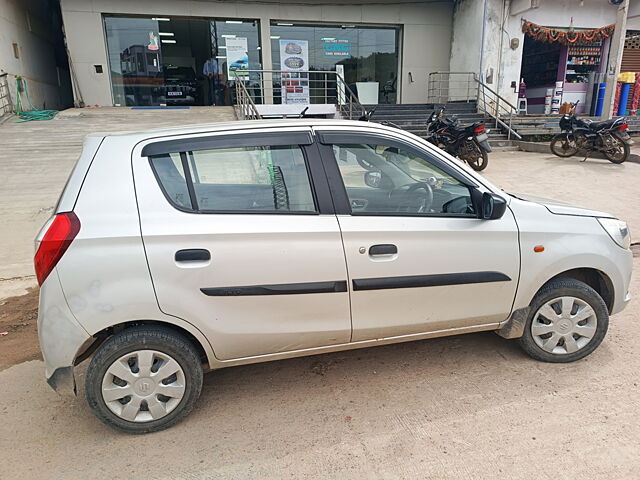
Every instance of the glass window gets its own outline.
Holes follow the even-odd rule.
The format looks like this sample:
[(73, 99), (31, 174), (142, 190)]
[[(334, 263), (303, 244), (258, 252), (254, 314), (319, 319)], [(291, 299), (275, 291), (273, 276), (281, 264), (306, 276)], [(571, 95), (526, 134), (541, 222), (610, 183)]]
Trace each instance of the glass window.
[(180, 155), (176, 153), (151, 158), (151, 161), (154, 172), (161, 185), (166, 197), (174, 204), (182, 208), (191, 209), (192, 207)]
[[(193, 185), (195, 201), (198, 211), (277, 212), (316, 212), (310, 181), (303, 153), (299, 146), (263, 146), (219, 149), (188, 152), (184, 153), (190, 171), (188, 175)], [(176, 153), (169, 156), (152, 157), (151, 163), (168, 199), (177, 206), (192, 209), (188, 194), (188, 182), (185, 178)]]
[(435, 165), (429, 159), (427, 153), (420, 155), (391, 146), (380, 144), (341, 144), (332, 146), (346, 189), (353, 213), (378, 214), (413, 214), (432, 215), (475, 216), (469, 188)]
[[(352, 91), (362, 98), (361, 103), (396, 103), (397, 97), (399, 50), (399, 28), (389, 27), (384, 28), (347, 25), (306, 25), (302, 24), (286, 25), (275, 23), (271, 25), (272, 66), (274, 70), (282, 70), (280, 51), (280, 43), (293, 40), (306, 42), (308, 49), (308, 66), (303, 70), (312, 71), (336, 71), (336, 65), (342, 65), (344, 69), (344, 79)], [(318, 102), (324, 103), (319, 92), (309, 92), (313, 104), (315, 95)], [(312, 88), (315, 78), (310, 78)], [(320, 75), (316, 81), (323, 80)]]
[(233, 105), (234, 81), (245, 69), (261, 69), (261, 60), (259, 40), (259, 23), (253, 20), (225, 20), (191, 19), (175, 17), (116, 17), (106, 16), (104, 20), (106, 33), (114, 104), (135, 106), (180, 105)]

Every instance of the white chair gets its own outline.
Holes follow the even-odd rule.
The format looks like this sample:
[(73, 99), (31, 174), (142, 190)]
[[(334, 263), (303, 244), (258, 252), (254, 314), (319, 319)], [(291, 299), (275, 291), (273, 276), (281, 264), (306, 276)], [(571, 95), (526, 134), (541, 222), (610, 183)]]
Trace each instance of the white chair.
[(527, 98), (518, 98), (517, 108), (518, 114), (527, 114)]

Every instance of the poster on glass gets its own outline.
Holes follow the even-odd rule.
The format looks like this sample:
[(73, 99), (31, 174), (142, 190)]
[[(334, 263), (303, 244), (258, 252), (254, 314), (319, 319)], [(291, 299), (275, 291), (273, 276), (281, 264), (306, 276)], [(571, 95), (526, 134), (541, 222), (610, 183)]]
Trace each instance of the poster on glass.
[(309, 60), (308, 49), (308, 41), (304, 40), (280, 40), (280, 55), (282, 75), (282, 103), (289, 104), (310, 104), (308, 65)]
[(249, 59), (247, 38), (243, 37), (238, 37), (236, 38), (226, 38), (227, 75), (230, 80), (237, 78), (239, 79), (246, 80), (249, 78)]

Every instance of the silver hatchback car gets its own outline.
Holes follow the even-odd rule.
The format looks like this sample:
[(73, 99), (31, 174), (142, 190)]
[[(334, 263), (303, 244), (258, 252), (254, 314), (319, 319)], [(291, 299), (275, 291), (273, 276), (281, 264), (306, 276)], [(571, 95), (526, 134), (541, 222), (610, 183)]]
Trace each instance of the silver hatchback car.
[(528, 354), (541, 361), (570, 362), (590, 354), (605, 337), (610, 314), (618, 313), (628, 303), (632, 258), (627, 225), (608, 214), (505, 193), (448, 155), (415, 136), (390, 127), (362, 122), (297, 120), (232, 123), (137, 133), (89, 136), (54, 213), (36, 239), (35, 267), (41, 290), (38, 324), (48, 383), (57, 391), (76, 392), (74, 366), (91, 357), (84, 385), (88, 404), (101, 421), (124, 432), (137, 433), (156, 431), (176, 423), (192, 409), (201, 391), (203, 371), (237, 365), (491, 329), (506, 338), (516, 338)]

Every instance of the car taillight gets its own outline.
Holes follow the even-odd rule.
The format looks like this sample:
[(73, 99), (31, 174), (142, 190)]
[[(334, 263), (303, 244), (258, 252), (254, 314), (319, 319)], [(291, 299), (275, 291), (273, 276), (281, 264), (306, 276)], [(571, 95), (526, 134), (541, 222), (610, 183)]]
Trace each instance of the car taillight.
[(45, 280), (62, 257), (80, 230), (80, 221), (74, 212), (64, 212), (56, 215), (39, 243), (34, 259), (34, 263), (36, 275), (39, 285), (42, 285)]
[(479, 125), (474, 129), (474, 133), (478, 134), (486, 132), (485, 131), (485, 126), (483, 125)]
[(623, 124), (618, 127), (618, 130), (620, 130), (624, 131), (628, 130), (629, 127), (627, 123), (625, 123)]

